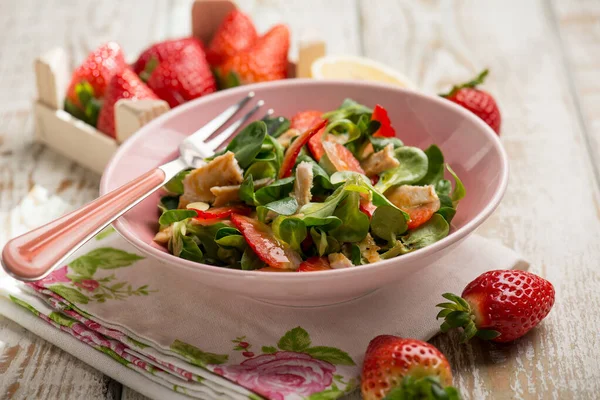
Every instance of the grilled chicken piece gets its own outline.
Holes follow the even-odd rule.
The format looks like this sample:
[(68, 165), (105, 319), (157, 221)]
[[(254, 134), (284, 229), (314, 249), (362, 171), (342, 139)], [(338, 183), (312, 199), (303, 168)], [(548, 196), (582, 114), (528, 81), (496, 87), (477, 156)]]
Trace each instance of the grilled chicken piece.
[(366, 237), (360, 242), (358, 244), (361, 254), (369, 263), (373, 263), (381, 260), (380, 256), (378, 252), (380, 248), (375, 242), (372, 236), (368, 233)]
[(155, 236), (153, 240), (157, 243), (161, 244), (166, 245), (170, 239), (171, 238), (173, 229), (172, 230), (172, 225), (171, 225), (167, 227), (158, 232)]
[[(209, 190), (215, 197), (213, 204), (213, 206), (217, 207), (225, 205), (231, 203), (240, 202), (239, 192), (241, 185), (230, 185), (228, 186), (219, 186), (213, 187)], [(263, 178), (254, 182), (254, 188), (257, 189), (268, 185), (273, 182), (273, 178)]]
[(361, 163), (361, 166), (364, 170), (367, 176), (371, 177), (372, 176), (377, 175), (389, 169), (395, 168), (400, 165), (399, 161), (394, 157), (394, 146), (390, 143), (381, 150), (377, 152), (372, 154)]
[(313, 172), (311, 163), (305, 162), (303, 161), (297, 166), (296, 171), (296, 178), (294, 184), (294, 189), (292, 193), (293, 197), (298, 201), (298, 210), (303, 206), (311, 201), (312, 196), (311, 191), (313, 184)]
[(215, 158), (207, 164), (190, 172), (183, 180), (184, 194), (180, 197), (179, 208), (184, 208), (188, 203), (199, 201), (207, 202), (211, 203), (215, 201), (216, 197), (210, 190), (217, 186), (223, 186), (238, 185), (242, 183), (243, 179), (243, 171), (239, 166), (233, 152), (228, 152)]
[(299, 130), (292, 128), (290, 129), (289, 129), (277, 138), (277, 141), (284, 147), (288, 147), (293, 139), (301, 134)]
[(340, 253), (332, 253), (328, 255), (328, 258), (331, 268), (336, 269), (352, 267), (353, 265), (352, 263), (344, 254)]
[(440, 207), (440, 201), (433, 185), (422, 186), (403, 185), (396, 187), (392, 187), (385, 192), (385, 196), (395, 205), (399, 208), (403, 209), (420, 208), (425, 207), (430, 209), (434, 212), (438, 211)]

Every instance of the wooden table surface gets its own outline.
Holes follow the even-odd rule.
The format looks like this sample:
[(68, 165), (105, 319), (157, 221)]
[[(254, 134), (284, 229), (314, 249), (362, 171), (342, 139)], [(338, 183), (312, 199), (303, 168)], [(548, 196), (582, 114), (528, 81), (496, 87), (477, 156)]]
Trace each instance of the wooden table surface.
[[(510, 185), (501, 206), (478, 232), (497, 239), (520, 252), (533, 263), (532, 271), (553, 281), (557, 291), (557, 303), (547, 320), (530, 334), (510, 346), (475, 342), (461, 346), (454, 335), (440, 336), (431, 341), (450, 358), (458, 386), (466, 399), (569, 399), (596, 398), (600, 388), (600, 313), (600, 240), (600, 2), (596, 0), (473, 0), (469, 1), (401, 0), (246, 0), (238, 3), (253, 16), (261, 31), (279, 20), (289, 24), (295, 37), (319, 37), (326, 40), (329, 54), (359, 54), (387, 63), (411, 77), (425, 92), (436, 93), (471, 77), (487, 66), (492, 70), (485, 87), (497, 97), (503, 116), (502, 139), (511, 161)], [(46, 148), (32, 143), (34, 120), (30, 106), (35, 95), (32, 62), (37, 55), (55, 46), (63, 46), (71, 54), (73, 63), (81, 61), (90, 50), (106, 40), (117, 40), (128, 55), (135, 55), (152, 41), (188, 34), (190, 0), (83, 1), (69, 0), (1, 0), (0, 5), (0, 185), (0, 211), (5, 212), (16, 206), (34, 184), (42, 185), (77, 206), (96, 197), (99, 177)], [(140, 399), (145, 398), (0, 316), (0, 399)]]

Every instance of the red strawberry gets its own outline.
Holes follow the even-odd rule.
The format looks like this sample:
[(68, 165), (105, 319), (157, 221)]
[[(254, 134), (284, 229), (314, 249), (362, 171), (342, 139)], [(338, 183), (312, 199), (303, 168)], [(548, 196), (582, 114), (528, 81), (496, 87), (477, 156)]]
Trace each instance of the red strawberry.
[(199, 45), (189, 45), (183, 48), (181, 52), (170, 57), (162, 61), (152, 72), (147, 82), (149, 87), (162, 99), (168, 102), (171, 107), (173, 108), (185, 102), (216, 91), (216, 84), (209, 66), (206, 60), (204, 52)]
[(391, 126), (391, 122), (386, 109), (378, 104), (377, 103), (372, 114), (372, 120), (380, 122), (380, 128), (372, 136), (379, 137), (395, 137), (395, 129)]
[(245, 84), (283, 79), (287, 77), (287, 56), (290, 44), (289, 29), (284, 25), (277, 25), (256, 41), (252, 46), (228, 59), (216, 70), (219, 81), (221, 87), (226, 88)]
[(258, 36), (255, 26), (249, 16), (237, 9), (230, 12), (221, 23), (211, 41), (207, 53), (207, 59), (210, 64), (214, 66), (220, 64), (228, 58), (249, 47), (255, 42)]
[(88, 55), (86, 59), (74, 72), (66, 93), (65, 106), (66, 111), (92, 125), (96, 126), (97, 119), (101, 104), (98, 100), (104, 96), (107, 85), (113, 75), (122, 71), (126, 65), (123, 52), (118, 44), (113, 42), (109, 42), (99, 47), (94, 51)]
[(309, 258), (301, 263), (298, 269), (298, 272), (310, 272), (326, 270), (330, 270), (332, 269), (330, 265), (329, 261), (327, 257), (321, 257), (315, 256)]
[(553, 285), (546, 280), (529, 272), (517, 270), (495, 270), (484, 273), (467, 285), (462, 294), (462, 298), (449, 293), (442, 295), (452, 303), (441, 303), (436, 306), (443, 308), (437, 318), (446, 318), (440, 329), (445, 332), (452, 328), (463, 327), (463, 342), (475, 336), (497, 342), (508, 342), (523, 336), (540, 322), (550, 312), (555, 300), (555, 293)]
[(155, 44), (145, 50), (141, 54), (133, 65), (134, 71), (146, 81), (149, 77), (149, 73), (144, 73), (145, 69), (148, 67), (151, 71), (155, 69), (158, 64), (171, 57), (176, 56), (187, 46), (199, 46), (203, 51), (204, 47), (200, 40), (194, 37), (187, 37), (184, 38), (168, 40), (161, 42)]
[(114, 138), (116, 137), (115, 128), (114, 107), (116, 102), (121, 99), (158, 99), (155, 93), (150, 90), (131, 69), (125, 68), (122, 72), (115, 74), (111, 79), (106, 90), (104, 102), (98, 118), (98, 123), (97, 128), (101, 131)]
[(390, 335), (380, 335), (373, 339), (368, 346), (363, 364), (361, 379), (361, 392), (364, 400), (380, 400), (392, 391), (399, 392), (405, 396), (392, 397), (397, 399), (436, 398), (432, 394), (436, 392), (446, 392), (448, 399), (457, 398), (458, 392), (451, 386), (452, 380), (451, 367), (442, 353), (431, 344), (414, 339), (406, 339)]
[(482, 84), (489, 71), (486, 69), (478, 76), (473, 80), (462, 85), (454, 86), (450, 92), (442, 96), (460, 105), (475, 114), (490, 126), (498, 135), (500, 134), (501, 118), (500, 112), (496, 102), (490, 94), (475, 87)]

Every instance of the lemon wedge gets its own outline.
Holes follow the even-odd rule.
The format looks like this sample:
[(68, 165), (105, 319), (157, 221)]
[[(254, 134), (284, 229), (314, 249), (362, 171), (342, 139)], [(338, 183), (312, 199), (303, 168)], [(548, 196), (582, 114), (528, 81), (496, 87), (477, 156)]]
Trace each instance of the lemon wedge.
[(370, 81), (386, 83), (409, 89), (416, 89), (416, 85), (406, 77), (392, 68), (379, 62), (366, 58), (354, 56), (339, 56), (332, 55), (323, 57), (314, 61), (311, 67), (311, 74), (314, 79), (344, 79)]

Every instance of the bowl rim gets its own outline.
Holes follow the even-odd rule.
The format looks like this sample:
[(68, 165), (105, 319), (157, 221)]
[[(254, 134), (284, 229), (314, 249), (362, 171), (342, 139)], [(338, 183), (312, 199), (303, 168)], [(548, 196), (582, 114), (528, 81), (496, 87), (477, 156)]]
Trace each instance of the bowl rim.
[[(349, 268), (320, 271), (318, 276), (323, 278), (348, 276), (400, 264), (418, 260), (434, 254), (460, 241), (469, 235), (488, 218), (497, 207), (505, 193), (508, 183), (509, 171), (507, 154), (498, 136), (484, 121), (468, 110), (448, 100), (418, 91), (396, 87), (382, 83), (362, 81), (329, 79), (297, 78), (242, 86), (196, 99), (171, 110), (148, 123), (120, 146), (110, 160), (102, 175), (100, 186), (100, 195), (107, 193), (109, 185), (108, 178), (115, 173), (116, 163), (133, 145), (136, 138), (144, 135), (165, 120), (175, 118), (181, 113), (200, 104), (224, 97), (254, 90), (258, 92), (264, 88), (304, 86), (328, 84), (354, 86), (360, 88), (377, 88), (402, 92), (428, 100), (450, 109), (479, 126), (500, 156), (500, 180), (491, 199), (485, 207), (463, 226), (442, 239), (426, 247), (398, 257), (363, 265), (358, 268)], [(312, 280), (316, 274), (295, 274), (267, 271), (248, 271), (225, 268), (183, 259), (158, 249), (143, 241), (118, 218), (112, 226), (132, 245), (147, 254), (171, 265), (231, 278), (252, 277), (274, 278), (279, 281), (292, 279), (296, 281)]]

